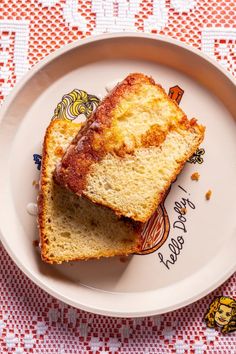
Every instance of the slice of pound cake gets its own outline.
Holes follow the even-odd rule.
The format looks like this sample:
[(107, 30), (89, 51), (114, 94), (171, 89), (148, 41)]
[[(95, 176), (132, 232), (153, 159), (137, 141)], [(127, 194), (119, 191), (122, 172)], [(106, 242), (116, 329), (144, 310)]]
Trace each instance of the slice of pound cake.
[(93, 258), (108, 257), (118, 255), (127, 255), (139, 251), (140, 245), (140, 237), (138, 231), (139, 225), (124, 218), (121, 220), (109, 209), (104, 207), (95, 205), (88, 200), (82, 198), (54, 183), (53, 178), (53, 172), (56, 165), (69, 145), (80, 129), (80, 124), (73, 123), (65, 120), (54, 120), (47, 129), (44, 142), (43, 153), (40, 191), (38, 200), (39, 214), (38, 218), (40, 234), (41, 250), (42, 259), (49, 263), (61, 263), (65, 261), (88, 259)]
[(197, 124), (196, 119), (188, 120), (185, 114), (179, 107), (176, 102), (170, 99), (161, 86), (155, 84), (153, 79), (139, 73), (129, 75), (126, 79), (115, 87), (108, 96), (106, 96), (97, 109), (87, 121), (70, 145), (54, 173), (55, 181), (80, 196), (85, 196), (93, 202), (109, 207), (118, 215), (122, 215), (143, 222), (147, 221), (162, 200), (171, 183), (180, 172), (188, 158), (193, 154), (203, 139), (205, 127)]

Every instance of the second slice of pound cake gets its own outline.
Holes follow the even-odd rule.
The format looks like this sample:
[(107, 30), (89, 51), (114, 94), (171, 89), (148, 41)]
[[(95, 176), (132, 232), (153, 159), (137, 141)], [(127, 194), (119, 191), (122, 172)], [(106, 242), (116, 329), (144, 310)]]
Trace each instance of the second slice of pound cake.
[(43, 260), (49, 263), (60, 263), (75, 260), (85, 260), (94, 258), (107, 257), (131, 254), (140, 251), (140, 245), (141, 237), (138, 231), (139, 225), (129, 220), (119, 219), (110, 209), (96, 205), (85, 198), (79, 197), (70, 191), (54, 183), (53, 178), (53, 172), (57, 163), (68, 146), (79, 130), (81, 125), (64, 120), (56, 120), (53, 121), (47, 129), (44, 141), (40, 191), (38, 201), (39, 214), (38, 219), (40, 235), (41, 249), (41, 255)]

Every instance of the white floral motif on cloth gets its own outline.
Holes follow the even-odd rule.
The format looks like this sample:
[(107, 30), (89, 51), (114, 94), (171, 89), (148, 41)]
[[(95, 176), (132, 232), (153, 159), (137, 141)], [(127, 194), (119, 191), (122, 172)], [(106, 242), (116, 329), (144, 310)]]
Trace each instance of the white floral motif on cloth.
[(202, 31), (202, 44), (201, 48), (203, 52), (212, 57), (216, 58), (222, 66), (226, 69), (228, 69), (231, 74), (236, 74), (236, 28), (226, 28), (218, 27), (216, 28), (204, 28)]
[(96, 27), (94, 33), (114, 32), (131, 31), (136, 31), (135, 22), (135, 16), (139, 9), (140, 0), (129, 0), (131, 1), (123, 0), (116, 1), (110, 0), (92, 0), (92, 10), (96, 15)]
[[(29, 22), (25, 20), (14, 21), (12, 20), (0, 20), (0, 63), (2, 63), (0, 74), (0, 79), (3, 81), (0, 84), (0, 91), (3, 96), (7, 96), (11, 89), (11, 85), (8, 80), (12, 72), (10, 69), (14, 68), (14, 75), (16, 76), (16, 80), (19, 80), (22, 76), (29, 68), (28, 57), (29, 26)], [(9, 65), (11, 61), (11, 47), (12, 45), (14, 40), (13, 59), (14, 67)], [(10, 38), (13, 34), (14, 39)]]

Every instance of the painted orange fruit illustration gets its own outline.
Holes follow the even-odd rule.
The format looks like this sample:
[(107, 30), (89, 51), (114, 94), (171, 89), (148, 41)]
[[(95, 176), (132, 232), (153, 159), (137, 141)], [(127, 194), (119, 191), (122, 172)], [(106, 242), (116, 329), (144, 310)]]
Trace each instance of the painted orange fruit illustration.
[(143, 225), (141, 232), (142, 243), (141, 250), (138, 254), (147, 254), (155, 252), (166, 240), (168, 236), (170, 228), (170, 224), (168, 215), (163, 202), (162, 202), (149, 220)]

